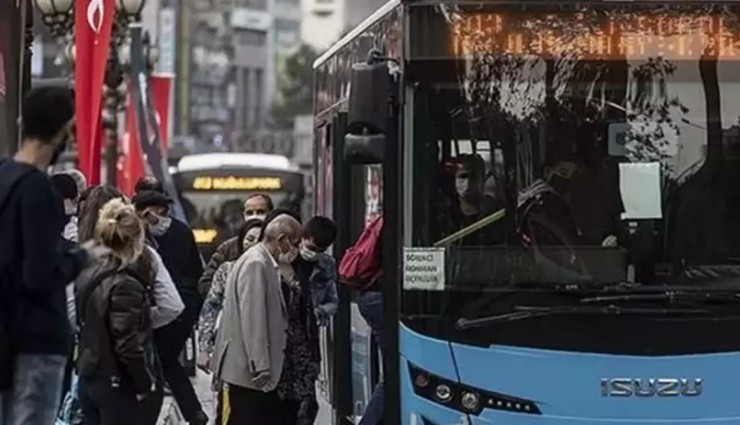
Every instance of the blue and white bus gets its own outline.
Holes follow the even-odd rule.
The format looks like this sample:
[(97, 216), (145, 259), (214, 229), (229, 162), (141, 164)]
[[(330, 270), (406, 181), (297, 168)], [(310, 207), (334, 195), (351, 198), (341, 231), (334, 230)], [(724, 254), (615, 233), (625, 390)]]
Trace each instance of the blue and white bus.
[[(353, 373), (368, 364), (386, 380), (386, 424), (533, 424), (740, 424), (740, 337), (740, 123), (740, 2), (646, 1), (395, 1), (388, 3), (315, 61), (315, 119), (317, 207), (341, 222), (337, 258), (361, 231), (367, 212), (378, 205), (385, 218), (383, 246), (386, 356), (380, 361), (356, 360), (368, 352), (350, 348), (355, 326), (353, 294), (344, 290), (344, 305), (335, 324), (332, 364), (335, 385), (332, 397), (339, 421), (355, 417), (367, 398), (345, 394), (353, 386)], [(372, 199), (368, 176), (381, 169), (382, 199)]]

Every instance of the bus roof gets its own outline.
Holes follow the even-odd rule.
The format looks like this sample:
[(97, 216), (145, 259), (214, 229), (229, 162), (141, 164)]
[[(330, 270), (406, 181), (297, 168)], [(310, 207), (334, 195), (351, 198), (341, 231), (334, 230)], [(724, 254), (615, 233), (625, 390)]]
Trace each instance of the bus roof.
[(203, 154), (195, 154), (183, 156), (180, 160), (177, 167), (177, 172), (187, 172), (216, 169), (240, 167), (251, 168), (266, 169), (290, 172), (297, 171), (297, 167), (293, 165), (287, 157), (281, 155), (254, 153), (207, 153)]
[(320, 66), (346, 45), (394, 9), (401, 4), (401, 0), (390, 0), (378, 9), (362, 22), (359, 24), (343, 37), (331, 46), (321, 55), (314, 61), (313, 66), (314, 70)]

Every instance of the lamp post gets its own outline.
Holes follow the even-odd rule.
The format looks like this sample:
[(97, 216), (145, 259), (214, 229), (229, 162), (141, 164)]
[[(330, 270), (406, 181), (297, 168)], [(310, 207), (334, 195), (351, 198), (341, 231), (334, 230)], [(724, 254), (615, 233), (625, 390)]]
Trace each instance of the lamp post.
[[(128, 32), (130, 24), (141, 20), (141, 13), (145, 5), (146, 0), (116, 0), (116, 9), (109, 53), (104, 81), (102, 110), (101, 119), (106, 140), (105, 146), (106, 182), (110, 184), (115, 184), (118, 159), (118, 115), (125, 110), (127, 97), (126, 76), (130, 59), (130, 50)], [(50, 30), (60, 45), (61, 54), (57, 59), (62, 62), (66, 62), (70, 72), (74, 70), (75, 56), (74, 31), (74, 0), (34, 0), (36, 6), (41, 13), (45, 24)], [(74, 82), (73, 78), (70, 84)]]

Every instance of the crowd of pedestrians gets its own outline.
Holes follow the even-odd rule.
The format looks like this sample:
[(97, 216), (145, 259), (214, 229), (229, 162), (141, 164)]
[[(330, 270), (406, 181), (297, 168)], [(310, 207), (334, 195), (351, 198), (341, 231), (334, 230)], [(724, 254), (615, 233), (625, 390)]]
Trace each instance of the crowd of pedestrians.
[[(130, 200), (111, 185), (88, 187), (83, 175), (74, 170), (50, 176), (46, 173), (72, 137), (74, 106), (69, 89), (49, 87), (31, 90), (23, 102), (23, 142), (15, 157), (0, 160), (0, 425), (52, 425), (59, 421), (71, 425), (156, 424), (166, 393), (172, 394), (188, 424), (206, 425), (212, 413), (217, 424), (314, 424), (319, 409), (314, 386), (320, 370), (319, 330), (337, 312), (337, 265), (326, 252), (336, 238), (336, 225), (326, 217), (314, 217), (304, 223), (298, 213), (274, 208), (269, 195), (255, 194), (244, 200), (243, 219), (230, 239), (223, 241), (205, 266), (189, 226), (171, 215), (172, 202), (155, 177), (142, 178)], [(219, 394), (217, 412), (205, 412), (179, 358), (194, 328), (199, 327), (197, 366), (213, 375), (213, 390)]]

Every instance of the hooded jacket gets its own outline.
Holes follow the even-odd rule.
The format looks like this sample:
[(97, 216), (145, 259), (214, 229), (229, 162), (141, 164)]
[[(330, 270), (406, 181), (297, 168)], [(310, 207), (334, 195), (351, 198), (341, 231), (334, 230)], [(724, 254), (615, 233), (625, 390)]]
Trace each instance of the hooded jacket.
[(76, 284), (78, 321), (80, 326), (80, 344), (78, 364), (79, 373), (84, 379), (93, 380), (101, 379), (133, 388), (137, 394), (146, 394), (154, 389), (161, 376), (161, 370), (155, 350), (150, 312), (150, 291), (134, 271), (120, 268), (120, 263), (113, 255), (108, 255), (99, 262), (85, 270), (78, 278)]

